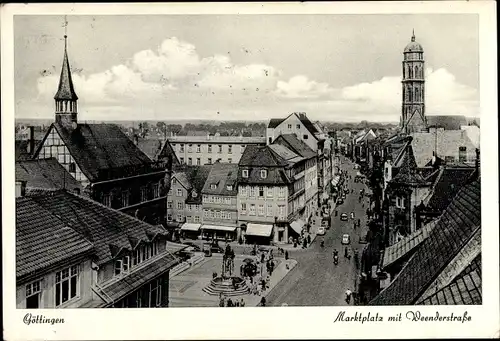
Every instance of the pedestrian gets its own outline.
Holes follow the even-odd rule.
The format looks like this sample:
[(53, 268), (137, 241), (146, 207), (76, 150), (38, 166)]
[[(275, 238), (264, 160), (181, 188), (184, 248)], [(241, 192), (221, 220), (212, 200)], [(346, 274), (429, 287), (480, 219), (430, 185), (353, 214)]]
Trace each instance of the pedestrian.
[(311, 242), (311, 236), (309, 235), (308, 234), (307, 239), (308, 244), (312, 243)]
[(264, 307), (265, 305), (266, 307), (266, 300), (264, 296), (261, 298), (260, 305)]
[(233, 307), (233, 303), (230, 297), (227, 302), (227, 307)]
[(245, 302), (243, 298), (242, 298), (240, 302), (240, 307), (245, 307)]
[(265, 255), (262, 251), (261, 256), (261, 263), (264, 263), (265, 259)]
[(289, 256), (287, 249), (285, 252), (285, 260), (288, 260)]
[(240, 302), (238, 301), (236, 301), (235, 304), (236, 307), (239, 307), (240, 306)]

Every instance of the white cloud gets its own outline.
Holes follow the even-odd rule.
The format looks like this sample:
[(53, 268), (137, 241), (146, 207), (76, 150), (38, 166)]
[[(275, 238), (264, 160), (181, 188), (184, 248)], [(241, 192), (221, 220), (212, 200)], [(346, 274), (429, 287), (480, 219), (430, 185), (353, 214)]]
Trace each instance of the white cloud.
[(315, 81), (309, 80), (306, 76), (298, 75), (291, 78), (287, 81), (278, 81), (277, 86), (276, 94), (283, 97), (288, 98), (318, 98), (318, 97), (331, 94), (333, 90), (329, 86), (327, 83), (319, 83)]
[[(135, 119), (138, 111), (153, 118), (170, 118), (187, 115), (224, 119), (242, 119), (238, 113), (257, 119), (264, 119), (277, 116), (285, 116), (292, 111), (305, 111), (318, 119), (341, 120), (386, 120), (398, 121), (401, 109), (401, 77), (389, 76), (370, 82), (361, 83), (341, 88), (333, 88), (327, 83), (312, 80), (304, 75), (296, 75), (287, 80), (280, 79), (280, 71), (275, 67), (263, 64), (236, 65), (227, 55), (200, 57), (194, 45), (174, 37), (163, 41), (156, 51), (150, 50), (139, 51), (122, 64), (113, 66), (102, 72), (88, 75), (72, 73), (76, 91), (84, 106), (80, 106), (81, 111), (85, 110), (90, 114), (93, 108), (98, 112), (103, 113), (108, 105), (111, 111), (121, 107), (119, 115), (125, 119)], [(459, 83), (451, 73), (442, 68), (435, 71), (431, 69), (426, 69), (426, 112), (434, 114), (445, 114), (478, 115), (478, 90)], [(59, 79), (58, 75), (39, 77), (37, 84), (40, 103), (52, 103)]]

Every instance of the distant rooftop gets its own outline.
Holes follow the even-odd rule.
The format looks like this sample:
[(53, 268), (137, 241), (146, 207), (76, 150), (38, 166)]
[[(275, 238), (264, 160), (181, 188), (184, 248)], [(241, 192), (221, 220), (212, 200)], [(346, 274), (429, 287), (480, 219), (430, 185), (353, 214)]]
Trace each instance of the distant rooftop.
[(167, 139), (172, 143), (206, 143), (210, 142), (219, 143), (228, 143), (265, 144), (267, 139), (264, 137), (258, 137), (228, 136), (212, 136), (207, 135), (203, 136), (172, 136)]

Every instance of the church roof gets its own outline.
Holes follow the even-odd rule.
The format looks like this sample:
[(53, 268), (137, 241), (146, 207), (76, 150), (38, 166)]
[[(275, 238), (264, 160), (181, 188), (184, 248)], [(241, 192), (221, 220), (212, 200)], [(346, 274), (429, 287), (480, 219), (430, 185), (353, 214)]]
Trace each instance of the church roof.
[[(68, 129), (55, 122), (52, 126), (56, 129), (67, 148), (77, 164), (86, 177), (92, 182), (122, 177), (124, 176), (113, 171), (130, 169), (133, 173), (137, 174), (144, 168), (142, 171), (149, 171), (148, 167), (153, 164), (152, 160), (133, 143), (121, 130), (117, 125), (111, 124), (78, 124), (75, 129)], [(44, 143), (41, 143), (36, 154), (38, 154)], [(46, 139), (51, 130), (49, 129), (45, 138)]]
[(77, 96), (73, 85), (69, 62), (68, 55), (67, 56), (66, 35), (65, 37), (65, 47), (63, 61), (58, 90), (54, 98), (56, 100), (69, 100), (74, 101), (78, 100), (78, 96)]
[(404, 51), (405, 53), (414, 52), (423, 52), (423, 48), (419, 43), (415, 41), (415, 36), (413, 33), (411, 40), (411, 42), (405, 47)]
[(406, 147), (406, 151), (402, 161), (402, 163), (399, 171), (392, 181), (396, 183), (415, 184), (419, 184), (425, 182), (421, 175), (417, 171), (417, 166), (413, 152), (413, 148), (409, 142)]

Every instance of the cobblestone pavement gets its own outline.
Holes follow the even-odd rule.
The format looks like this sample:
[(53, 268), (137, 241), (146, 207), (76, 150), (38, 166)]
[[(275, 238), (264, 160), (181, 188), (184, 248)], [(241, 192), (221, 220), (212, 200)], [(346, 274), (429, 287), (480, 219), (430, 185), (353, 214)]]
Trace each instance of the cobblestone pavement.
[[(354, 249), (358, 249), (360, 256), (364, 245), (359, 243), (359, 237), (366, 234), (367, 229), (366, 224), (366, 209), (369, 201), (365, 197), (364, 204), (358, 202), (359, 192), (362, 188), (366, 188), (366, 184), (354, 183), (354, 177), (357, 171), (353, 169), (354, 163), (343, 158), (341, 168), (346, 171), (352, 176), (352, 180), (348, 181), (348, 189), (354, 189), (354, 193), (348, 194), (344, 203), (337, 207), (338, 216), (332, 215), (332, 224), (325, 236), (318, 236), (312, 246), (302, 252), (290, 252), (290, 256), (297, 260), (298, 264), (293, 272), (277, 285), (273, 291), (267, 298), (268, 306), (280, 306), (284, 304), (291, 306), (337, 306), (346, 305), (344, 293), (348, 289), (355, 291), (355, 279), (357, 272), (354, 262), (354, 258), (347, 260), (344, 256), (344, 247), (341, 243), (342, 235), (349, 234), (351, 238), (350, 252), (351, 256)], [(341, 221), (340, 214), (345, 213), (355, 212), (355, 220), (361, 219), (361, 227), (353, 229), (353, 220)], [(333, 265), (333, 249), (339, 250), (339, 265)], [(321, 240), (324, 240), (324, 249), (319, 246)]]
[[(220, 274), (222, 261), (222, 255), (215, 253), (212, 257), (208, 257), (198, 264), (170, 279), (169, 294), (170, 297), (169, 302), (169, 307), (218, 307), (219, 303), (219, 297), (205, 293), (202, 289), (208, 285), (211, 281), (213, 272)], [(276, 257), (275, 261), (277, 265), (270, 279), (269, 285), (269, 289), (259, 295), (250, 294), (238, 296), (232, 299), (244, 299), (246, 307), (257, 306), (260, 301), (262, 296), (268, 295), (278, 283), (284, 279), (293, 269), (296, 264), (296, 260), (290, 260), (286, 261), (282, 258)], [(244, 259), (248, 257), (244, 255), (236, 255), (235, 260), (235, 273), (239, 276), (239, 269)], [(264, 266), (264, 276), (266, 274)], [(288, 263), (288, 269), (285, 267)]]

